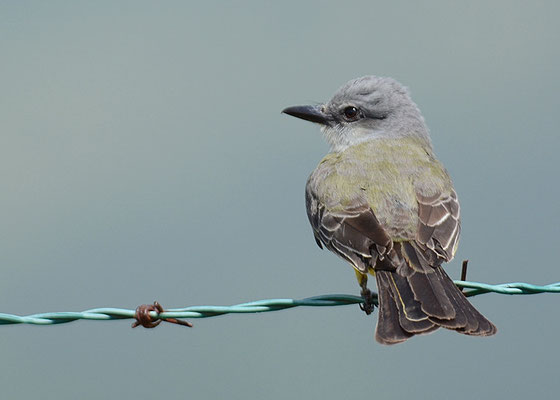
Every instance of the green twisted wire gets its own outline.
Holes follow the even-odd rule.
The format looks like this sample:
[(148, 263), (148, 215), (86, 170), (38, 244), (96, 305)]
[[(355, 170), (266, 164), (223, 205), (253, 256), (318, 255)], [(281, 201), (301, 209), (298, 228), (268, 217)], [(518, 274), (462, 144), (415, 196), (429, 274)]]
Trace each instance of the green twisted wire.
[[(339, 294), (331, 294), (299, 299), (275, 299), (261, 300), (229, 306), (194, 306), (176, 309), (169, 309), (161, 313), (153, 311), (149, 315), (155, 320), (169, 318), (181, 319), (206, 318), (227, 314), (244, 313), (255, 313), (277, 311), (297, 307), (326, 307), (339, 306), (362, 303), (363, 299), (359, 296)], [(71, 322), (77, 320), (110, 320), (135, 319), (136, 310), (113, 308), (96, 308), (79, 312), (51, 312), (20, 316), (12, 314), (0, 313), (0, 325), (22, 324), (45, 325), (51, 325)], [(544, 293), (560, 293), (560, 282), (542, 286), (525, 283), (507, 283), (494, 285), (483, 283), (464, 281), (454, 281), (459, 288), (465, 289), (464, 294), (469, 297), (487, 293), (494, 293), (512, 295), (524, 295)], [(374, 293), (374, 302), (377, 306), (377, 299)]]

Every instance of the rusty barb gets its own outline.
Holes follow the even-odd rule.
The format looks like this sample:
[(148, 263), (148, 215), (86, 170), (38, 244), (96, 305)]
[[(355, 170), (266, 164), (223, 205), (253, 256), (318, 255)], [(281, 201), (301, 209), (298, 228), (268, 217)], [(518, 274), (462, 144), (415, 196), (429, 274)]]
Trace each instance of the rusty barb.
[[(163, 321), (184, 326), (191, 327), (194, 325), (187, 321), (174, 318), (164, 318), (159, 316), (159, 314), (166, 312), (161, 305), (155, 300), (153, 304), (144, 304), (137, 307), (135, 313), (134, 318), (137, 320), (132, 324), (132, 328), (136, 327), (141, 326), (145, 328), (153, 328), (159, 325)], [(158, 313), (153, 317), (150, 313), (152, 312)]]

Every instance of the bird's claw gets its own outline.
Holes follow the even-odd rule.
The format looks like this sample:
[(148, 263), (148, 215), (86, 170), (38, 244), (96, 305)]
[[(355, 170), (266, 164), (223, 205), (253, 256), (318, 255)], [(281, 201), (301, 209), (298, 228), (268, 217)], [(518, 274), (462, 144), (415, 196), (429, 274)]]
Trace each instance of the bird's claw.
[(374, 301), (374, 297), (372, 293), (369, 289), (365, 288), (361, 290), (361, 295), (364, 300), (364, 302), (359, 305), (361, 310), (365, 312), (367, 314), (365, 315), (370, 315), (374, 310), (375, 305)]

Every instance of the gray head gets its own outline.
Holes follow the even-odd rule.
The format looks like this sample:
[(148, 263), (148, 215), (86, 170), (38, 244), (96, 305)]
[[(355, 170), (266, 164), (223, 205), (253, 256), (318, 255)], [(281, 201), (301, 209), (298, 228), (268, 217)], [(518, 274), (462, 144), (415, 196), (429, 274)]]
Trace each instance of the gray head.
[(367, 140), (381, 138), (416, 137), (425, 141), (427, 146), (431, 146), (430, 142), (429, 133), (419, 109), (411, 99), (408, 90), (392, 78), (371, 76), (366, 76), (349, 81), (336, 92), (330, 101), (325, 104), (309, 106), (297, 106), (284, 109), (284, 113), (320, 124), (327, 140), (334, 151), (340, 151), (351, 145)]

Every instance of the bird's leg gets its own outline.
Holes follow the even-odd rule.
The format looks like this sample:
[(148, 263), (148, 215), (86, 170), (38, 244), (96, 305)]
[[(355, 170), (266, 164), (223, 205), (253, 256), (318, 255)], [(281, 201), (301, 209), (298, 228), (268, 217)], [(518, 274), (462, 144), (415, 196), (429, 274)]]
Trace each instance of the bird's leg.
[(367, 288), (368, 277), (367, 274), (362, 273), (356, 270), (356, 276), (359, 284), (361, 288), (361, 295), (364, 301), (360, 306), (361, 310), (362, 310), (368, 315), (372, 313), (374, 309), (374, 305), (372, 292)]

